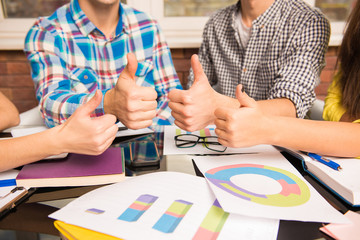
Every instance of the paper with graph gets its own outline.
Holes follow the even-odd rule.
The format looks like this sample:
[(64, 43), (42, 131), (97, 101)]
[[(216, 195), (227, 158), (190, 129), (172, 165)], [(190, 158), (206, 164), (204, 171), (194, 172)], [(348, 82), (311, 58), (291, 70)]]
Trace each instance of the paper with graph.
[[(183, 154), (218, 154), (222, 153), (226, 154), (233, 153), (249, 153), (268, 152), (272, 152), (274, 151), (279, 152), (273, 146), (269, 145), (259, 145), (251, 147), (245, 148), (228, 148), (223, 152), (219, 152), (209, 149), (202, 143), (197, 144), (192, 147), (187, 147), (185, 144), (183, 148), (177, 147), (175, 143), (175, 136), (183, 134), (191, 134), (196, 136), (205, 137), (216, 137), (215, 130), (215, 125), (210, 125), (205, 128), (198, 131), (192, 132), (188, 132), (179, 128), (173, 125), (171, 126), (165, 126), (164, 131), (164, 155)], [(210, 148), (213, 148), (213, 145), (209, 145)]]
[(280, 220), (249, 217), (224, 212), (208, 186), (205, 179), (182, 173), (168, 172), (158, 172), (135, 177), (122, 182), (97, 189), (80, 197), (58, 211), (50, 215), (49, 217), (92, 230), (124, 239), (192, 239), (196, 240), (219, 239), (276, 239)]
[(220, 156), (192, 157), (198, 168), (203, 173), (220, 204), (225, 211), (256, 217), (263, 217), (290, 220), (322, 222), (347, 223), (347, 219), (338, 211), (331, 206), (301, 175), (280, 153), (273, 152), (269, 153), (249, 154), (229, 156)]

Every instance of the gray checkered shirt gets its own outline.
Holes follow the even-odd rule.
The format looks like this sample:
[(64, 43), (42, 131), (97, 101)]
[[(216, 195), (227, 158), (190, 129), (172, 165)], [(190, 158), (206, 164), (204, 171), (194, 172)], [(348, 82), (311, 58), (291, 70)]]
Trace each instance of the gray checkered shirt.
[[(249, 42), (245, 48), (241, 44), (239, 34), (235, 22), (237, 14), (241, 7), (240, 1), (236, 4), (216, 12), (208, 21), (203, 32), (203, 41), (199, 50), (199, 58), (210, 83), (218, 92), (234, 98), (236, 87), (240, 82), (249, 96), (257, 100), (284, 98), (290, 99), (295, 104), (298, 117), (303, 118), (315, 99), (314, 87), (319, 83), (320, 72), (325, 65), (324, 59), (330, 35), (330, 24), (323, 14), (307, 5), (301, 0), (276, 0), (266, 12), (253, 21)], [(193, 73), (191, 70), (189, 78), (189, 87), (193, 81)]]

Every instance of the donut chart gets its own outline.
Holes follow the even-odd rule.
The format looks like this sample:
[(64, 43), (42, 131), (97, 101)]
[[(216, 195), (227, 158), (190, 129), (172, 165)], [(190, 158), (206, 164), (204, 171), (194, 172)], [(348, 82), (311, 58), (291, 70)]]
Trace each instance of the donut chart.
[[(213, 184), (219, 188), (239, 198), (256, 203), (264, 205), (283, 207), (288, 207), (297, 206), (306, 203), (310, 198), (310, 191), (307, 185), (298, 177), (292, 173), (282, 169), (258, 164), (237, 164), (233, 165), (229, 165), (215, 168), (209, 170), (205, 173), (205, 177)], [(231, 177), (235, 176), (241, 174), (249, 174), (262, 175), (270, 178), (279, 183), (282, 189), (279, 193), (266, 195), (252, 192), (242, 188), (231, 181)]]

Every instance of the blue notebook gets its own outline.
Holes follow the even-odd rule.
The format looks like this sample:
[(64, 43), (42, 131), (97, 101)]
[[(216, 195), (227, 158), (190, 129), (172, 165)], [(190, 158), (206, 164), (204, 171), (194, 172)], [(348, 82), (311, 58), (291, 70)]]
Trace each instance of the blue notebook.
[(287, 149), (284, 150), (301, 160), (304, 168), (306, 172), (307, 172), (320, 182), (331, 191), (337, 195), (349, 204), (355, 207), (359, 207), (360, 205), (360, 159), (352, 158), (346, 158), (330, 157), (326, 156), (326, 158), (331, 160), (337, 163), (341, 166), (341, 170), (337, 171), (319, 162), (314, 160), (306, 154), (299, 151), (295, 151)]

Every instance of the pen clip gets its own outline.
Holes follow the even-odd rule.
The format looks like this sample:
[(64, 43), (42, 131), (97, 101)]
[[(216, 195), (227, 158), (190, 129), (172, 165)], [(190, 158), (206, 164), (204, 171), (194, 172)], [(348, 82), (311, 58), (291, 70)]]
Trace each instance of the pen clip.
[(22, 187), (14, 187), (12, 190), (5, 195), (4, 196), (0, 196), (0, 199), (3, 199), (9, 196), (9, 195), (14, 193), (19, 190), (23, 190), (26, 188)]
[(330, 160), (329, 159), (322, 156), (321, 155), (320, 159), (328, 163), (329, 163), (332, 161)]

